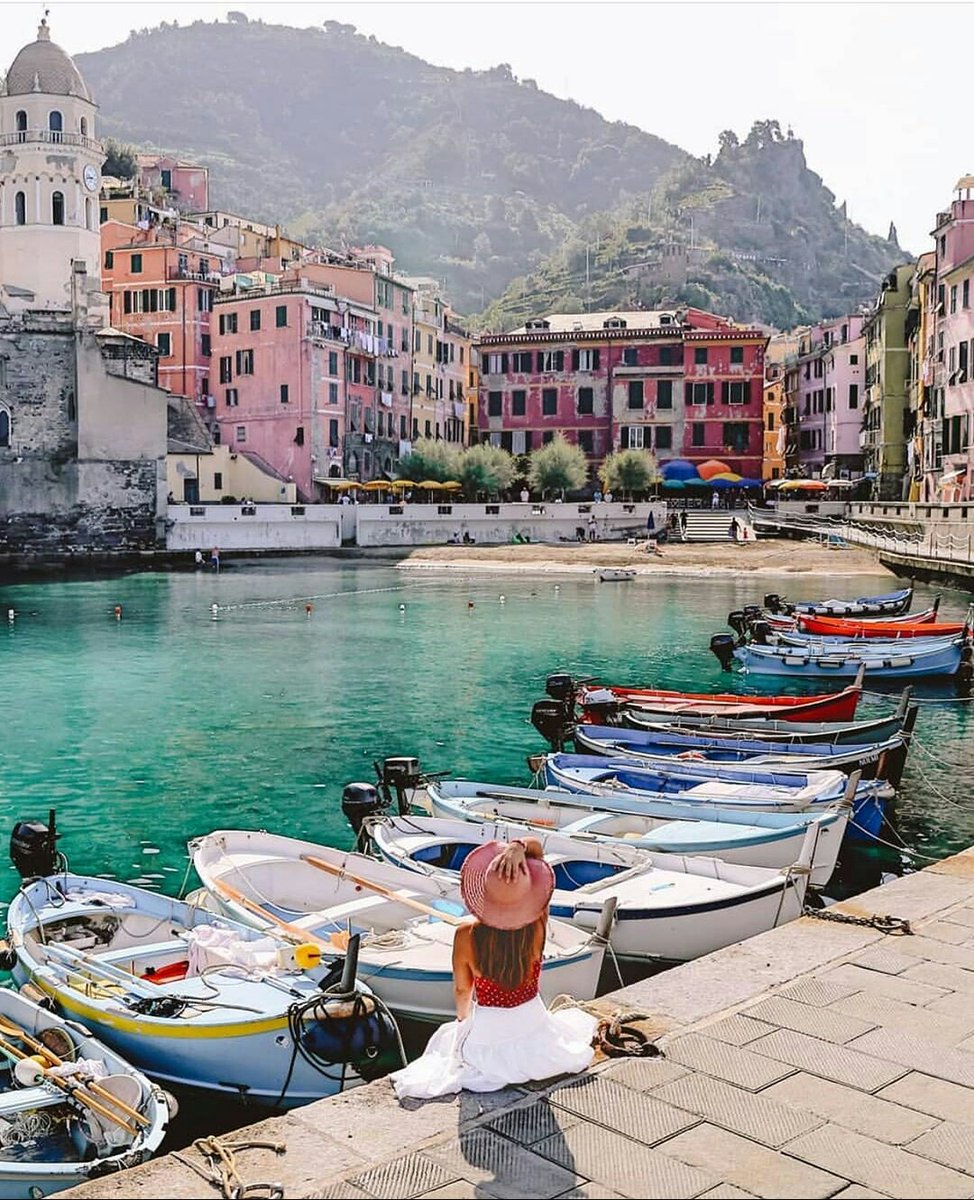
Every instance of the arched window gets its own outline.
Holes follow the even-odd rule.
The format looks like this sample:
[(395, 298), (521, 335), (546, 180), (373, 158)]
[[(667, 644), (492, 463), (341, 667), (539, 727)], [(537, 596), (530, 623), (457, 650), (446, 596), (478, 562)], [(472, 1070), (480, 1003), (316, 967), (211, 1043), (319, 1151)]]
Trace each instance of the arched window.
[(20, 109), (15, 116), (16, 129), (19, 135), (17, 140), (20, 144), (26, 141), (26, 131), (28, 127), (28, 120), (26, 111)]
[(52, 192), (52, 224), (57, 225), (64, 225), (64, 197), (63, 193), (59, 191)]
[(85, 198), (85, 227), (89, 230), (93, 230), (93, 215), (92, 202), (90, 198)]
[(52, 110), (49, 114), (49, 129), (51, 132), (51, 142), (60, 142), (63, 129), (63, 116), (61, 112), (57, 110)]
[(80, 132), (82, 136), (87, 136), (88, 132), (88, 125), (86, 117), (82, 116), (80, 119), (79, 126)]
[(24, 191), (18, 191), (15, 195), (15, 220), (17, 225), (24, 225), (26, 222), (26, 197)]
[(0, 448), (10, 448), (10, 439), (11, 423), (9, 410), (4, 406), (0, 404)]

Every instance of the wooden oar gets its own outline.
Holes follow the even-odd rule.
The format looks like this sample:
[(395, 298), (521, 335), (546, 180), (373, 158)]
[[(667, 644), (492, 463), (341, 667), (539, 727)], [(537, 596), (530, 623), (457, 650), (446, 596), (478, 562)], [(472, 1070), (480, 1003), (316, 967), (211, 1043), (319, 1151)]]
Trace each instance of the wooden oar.
[[(42, 1078), (56, 1087), (71, 1099), (99, 1114), (135, 1136), (139, 1133), (138, 1126), (131, 1124), (120, 1115), (110, 1110), (89, 1094), (79, 1085), (73, 1085), (66, 1080), (51, 1074), (49, 1070), (37, 1065), (37, 1069)], [(15, 1062), (31, 1058), (28, 1055), (4, 1039), (0, 1039), (0, 1050)]]
[(330, 937), (324, 938), (300, 927), (283, 920), (248, 898), (243, 892), (222, 880), (215, 879), (208, 885), (212, 888), (280, 930), (283, 935), (299, 943), (310, 942), (334, 954), (337, 949), (345, 949)]
[(337, 867), (311, 855), (301, 854), (301, 861), (305, 862), (317, 869), (346, 880), (395, 902), (400, 903), (431, 916), (435, 917), (455, 926), (464, 923), (464, 918), (437, 909), (418, 900), (405, 896), (394, 890), (351, 873), (341, 867)]
[[(38, 1054), (45, 1056), (54, 1066), (61, 1066), (65, 1063), (59, 1056), (46, 1046), (32, 1037), (24, 1030), (11, 1021), (0, 1015), (0, 1033), (5, 1034), (9, 1037), (16, 1037)], [(144, 1127), (148, 1127), (152, 1124), (145, 1116), (114, 1095), (96, 1081), (88, 1081), (85, 1085), (89, 1091), (114, 1104), (123, 1112)]]

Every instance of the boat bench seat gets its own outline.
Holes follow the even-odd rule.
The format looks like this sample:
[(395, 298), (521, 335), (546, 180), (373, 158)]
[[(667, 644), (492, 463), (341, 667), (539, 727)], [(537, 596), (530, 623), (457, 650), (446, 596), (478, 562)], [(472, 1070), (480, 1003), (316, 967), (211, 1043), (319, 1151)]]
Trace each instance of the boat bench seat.
[(0, 1118), (31, 1109), (54, 1106), (65, 1102), (66, 1096), (62, 1093), (51, 1088), (36, 1086), (38, 1087), (16, 1088), (0, 1093)]
[(376, 895), (369, 895), (338, 905), (318, 910), (300, 917), (291, 923), (299, 927), (312, 929), (320, 925), (325, 920), (330, 921), (341, 920), (348, 916), (359, 913), (366, 909), (374, 908), (389, 902), (385, 897)]
[(182, 938), (170, 938), (156, 943), (149, 943), (111, 950), (103, 954), (89, 956), (96, 962), (115, 963), (138, 959), (152, 958), (168, 953), (177, 954), (184, 957), (188, 954), (188, 943)]

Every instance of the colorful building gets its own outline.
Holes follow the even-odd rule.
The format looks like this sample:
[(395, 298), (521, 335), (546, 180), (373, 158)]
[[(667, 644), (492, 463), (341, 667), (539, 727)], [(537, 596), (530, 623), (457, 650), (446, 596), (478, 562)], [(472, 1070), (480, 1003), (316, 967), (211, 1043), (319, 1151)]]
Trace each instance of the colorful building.
[(771, 336), (765, 354), (765, 374), (763, 400), (763, 424), (764, 432), (762, 474), (763, 480), (773, 480), (783, 478), (785, 473), (785, 445), (786, 429), (783, 418), (785, 403), (785, 364), (787, 360), (797, 355), (799, 333), (780, 333)]
[(140, 185), (143, 193), (162, 197), (164, 194), (166, 205), (185, 213), (197, 213), (206, 211), (209, 207), (208, 182), (208, 168), (199, 164), (188, 163), (169, 155), (139, 154), (137, 158)]
[(481, 379), (478, 414), (480, 437), (520, 455), (550, 441), (558, 431), (585, 451), (593, 472), (608, 453), (627, 448), (652, 450), (660, 462), (679, 457), (695, 463), (718, 457), (743, 477), (760, 478), (762, 468), (764, 351), (768, 338), (761, 330), (740, 327), (719, 316), (692, 308), (684, 310), (558, 314), (532, 321), (514, 332), (481, 337), (478, 344)]
[(909, 484), (908, 500), (913, 501), (929, 501), (938, 499), (937, 484), (941, 473), (942, 455), (942, 433), (938, 391), (934, 386), (935, 340), (933, 331), (937, 305), (936, 254), (931, 251), (919, 256), (910, 283), (910, 299), (906, 319), (906, 333), (910, 367), (908, 394), (908, 424), (912, 432), (906, 447)]
[(866, 476), (873, 479), (874, 494), (877, 499), (902, 499), (908, 488), (905, 478), (908, 417), (907, 394), (911, 372), (906, 338), (906, 316), (910, 301), (910, 283), (915, 265), (908, 263), (897, 267), (884, 278), (877, 302), (863, 324), (866, 352), (866, 369), (862, 427), (860, 438)]
[(466, 402), (467, 372), (471, 350), (470, 337), (441, 295), (438, 282), (432, 279), (407, 277), (403, 280), (414, 289), (411, 437), (441, 439), (461, 444), (467, 441), (468, 415)]
[(788, 441), (791, 447), (788, 464), (793, 473), (802, 477), (848, 479), (861, 476), (863, 468), (860, 437), (865, 369), (865, 343), (862, 337), (863, 315), (852, 314), (797, 331), (797, 349), (784, 364), (785, 381), (789, 388), (787, 409)]

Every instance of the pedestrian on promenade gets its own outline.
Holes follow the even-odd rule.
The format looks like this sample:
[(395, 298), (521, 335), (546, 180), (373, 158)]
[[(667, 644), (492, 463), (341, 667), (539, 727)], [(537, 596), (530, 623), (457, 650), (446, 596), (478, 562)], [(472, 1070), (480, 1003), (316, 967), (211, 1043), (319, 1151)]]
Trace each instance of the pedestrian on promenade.
[(219, 571), (220, 565), (220, 553), (218, 548), (214, 547), (211, 552), (210, 562), (214, 570)]
[(504, 843), (491, 841), (469, 853), (461, 870), (461, 895), (473, 919), (456, 928), (453, 951), (453, 970), (457, 1020), (436, 1030), (422, 1056), (390, 1077), (398, 1097), (430, 1098), (466, 1090), (481, 1092), (585, 1069), (592, 1061), (597, 1020), (576, 1007), (549, 1013), (538, 993), (549, 905), (554, 886), (554, 872), (544, 859), (541, 842), (531, 837)]
[(718, 509), (720, 502), (720, 498), (719, 491), (715, 488), (712, 494), (712, 498), (711, 503), (714, 510)]
[(597, 541), (596, 519), (594, 514), (590, 514), (588, 521), (588, 541), (593, 542)]

